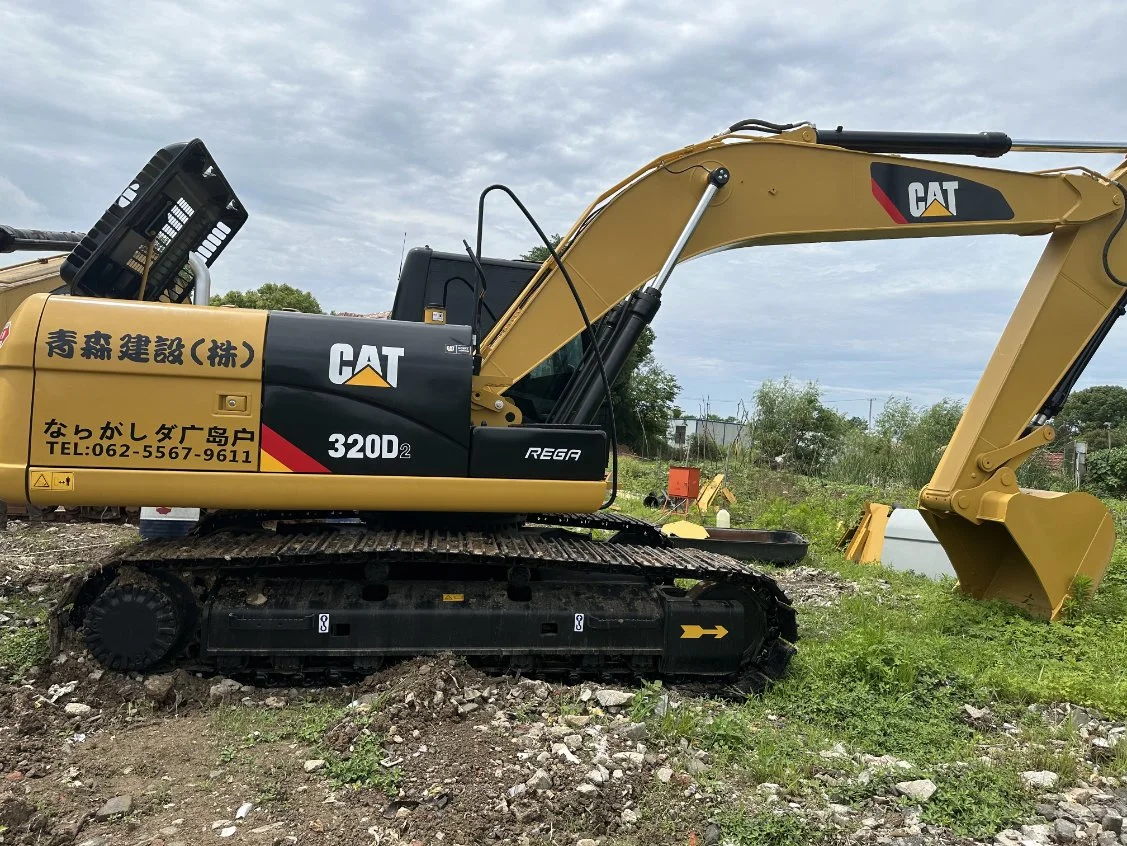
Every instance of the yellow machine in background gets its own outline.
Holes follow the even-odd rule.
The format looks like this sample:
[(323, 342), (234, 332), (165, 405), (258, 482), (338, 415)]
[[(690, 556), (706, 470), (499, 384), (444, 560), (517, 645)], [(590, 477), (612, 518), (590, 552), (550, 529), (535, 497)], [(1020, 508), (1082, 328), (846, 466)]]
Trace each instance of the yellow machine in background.
[(33, 294), (54, 292), (64, 284), (59, 277), (59, 270), (65, 258), (63, 254), (0, 268), (0, 328), (7, 324), (18, 305)]

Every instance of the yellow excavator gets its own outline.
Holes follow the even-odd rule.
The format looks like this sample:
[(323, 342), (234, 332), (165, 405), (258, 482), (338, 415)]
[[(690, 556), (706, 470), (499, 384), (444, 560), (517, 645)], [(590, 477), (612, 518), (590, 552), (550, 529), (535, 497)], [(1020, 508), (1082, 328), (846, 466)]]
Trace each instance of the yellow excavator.
[(1115, 530), (1106, 507), (1089, 494), (1019, 490), (1014, 473), (1035, 449), (1054, 439), (1051, 421), (1127, 301), (1124, 165), (1105, 175), (1081, 167), (1031, 173), (911, 158), (918, 155), (996, 157), (1014, 151), (1127, 152), (1127, 144), (1017, 141), (1002, 133), (958, 134), (863, 132), (746, 120), (714, 137), (663, 155), (621, 180), (592, 203), (542, 265), (482, 258), (482, 230), (486, 196), (506, 193), (544, 234), (509, 188), (491, 185), (480, 197), (476, 246), (457, 254), (413, 249), (404, 263), (391, 321), (207, 307), (210, 266), (247, 218), (243, 206), (201, 141), (173, 145), (159, 152), (65, 260), (60, 274), (74, 296), (36, 294), (15, 309), (0, 350), (0, 499), (32, 503), (197, 506), (208, 514), (190, 537), (142, 542), (74, 581), (54, 620), (59, 637), (77, 633), (104, 665), (132, 671), (172, 666), (253, 674), (331, 674), (370, 669), (388, 658), (451, 650), (490, 664), (546, 671), (652, 673), (718, 679), (756, 688), (785, 672), (797, 636), (794, 609), (772, 578), (726, 556), (673, 546), (652, 524), (606, 511), (616, 483), (613, 415), (606, 416), (608, 388), (657, 307), (675, 264), (709, 252), (770, 244), (991, 234), (1049, 235), (1048, 245), (919, 504), (971, 597), (1006, 599), (1047, 618), (1056, 615), (1078, 575), (1098, 584), (1111, 556)]

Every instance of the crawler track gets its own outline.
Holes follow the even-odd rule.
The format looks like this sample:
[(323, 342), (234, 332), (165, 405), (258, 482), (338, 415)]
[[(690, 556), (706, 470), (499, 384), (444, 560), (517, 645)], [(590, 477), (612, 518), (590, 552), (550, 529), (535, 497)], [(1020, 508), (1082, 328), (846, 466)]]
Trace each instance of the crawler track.
[[(71, 585), (53, 616), (54, 643), (69, 633), (82, 635), (101, 661), (127, 670), (179, 666), (194, 670), (309, 676), (368, 670), (385, 659), (442, 651), (459, 652), (484, 663), (536, 671), (709, 677), (757, 690), (784, 673), (797, 637), (794, 609), (774, 580), (741, 562), (709, 552), (673, 547), (654, 525), (632, 517), (605, 514), (540, 515), (483, 528), (456, 530), (301, 522), (301, 514), (254, 514), (254, 522), (204, 524), (201, 536), (144, 541), (100, 563)], [(129, 624), (129, 638), (115, 640), (112, 614), (139, 616), (140, 627)], [(140, 656), (127, 654), (138, 631), (151, 631), (155, 646)], [(613, 532), (609, 540), (595, 540), (577, 530)], [(262, 529), (263, 520), (280, 520), (276, 531)], [(677, 579), (699, 582), (689, 590), (676, 585)]]

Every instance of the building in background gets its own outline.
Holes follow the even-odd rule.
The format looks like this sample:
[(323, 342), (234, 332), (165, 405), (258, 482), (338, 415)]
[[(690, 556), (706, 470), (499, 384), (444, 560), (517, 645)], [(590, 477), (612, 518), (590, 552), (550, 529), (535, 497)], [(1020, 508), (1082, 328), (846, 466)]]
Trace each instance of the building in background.
[(669, 445), (675, 447), (684, 447), (691, 442), (709, 441), (722, 448), (726, 448), (737, 442), (750, 444), (751, 436), (751, 426), (746, 423), (731, 422), (701, 419), (697, 417), (681, 417), (670, 420), (666, 435)]

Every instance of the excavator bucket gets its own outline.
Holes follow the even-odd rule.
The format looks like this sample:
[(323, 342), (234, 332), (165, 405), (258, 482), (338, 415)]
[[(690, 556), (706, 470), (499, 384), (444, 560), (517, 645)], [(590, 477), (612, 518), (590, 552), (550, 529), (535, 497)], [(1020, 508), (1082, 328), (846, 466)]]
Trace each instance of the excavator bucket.
[(1096, 497), (1079, 491), (1065, 494), (1023, 489), (1015, 494), (992, 492), (983, 497), (979, 510), (980, 522), (973, 522), (953, 513), (941, 513), (921, 509), (921, 513), (947, 553), (956, 572), (962, 592), (977, 599), (1003, 599), (1026, 609), (1029, 613), (1056, 620), (1079, 577), (1087, 578), (1093, 590), (1098, 587), (1112, 554), (1115, 537), (1113, 517)]

